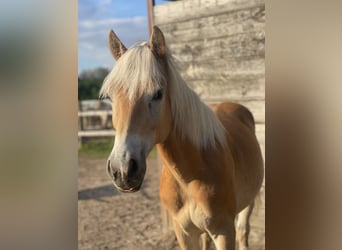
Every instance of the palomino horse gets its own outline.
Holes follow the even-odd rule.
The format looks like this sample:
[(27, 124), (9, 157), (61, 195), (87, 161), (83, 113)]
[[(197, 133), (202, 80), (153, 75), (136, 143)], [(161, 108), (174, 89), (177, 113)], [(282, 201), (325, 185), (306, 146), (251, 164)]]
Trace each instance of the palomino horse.
[(160, 29), (154, 26), (150, 41), (134, 46), (127, 50), (112, 30), (109, 34), (109, 47), (117, 63), (104, 81), (100, 95), (112, 99), (113, 123), (116, 134), (114, 146), (108, 160), (107, 169), (116, 187), (123, 192), (134, 192), (140, 190), (146, 170), (146, 156), (156, 144), (163, 161), (163, 166), (160, 184), (160, 199), (172, 217), (174, 229), (178, 241), (182, 249), (200, 249), (200, 236), (204, 233), (210, 237), (218, 250), (235, 249), (235, 230), (234, 221), (237, 214), (252, 204), (261, 186), (263, 178), (263, 161), (254, 130), (254, 119), (250, 112), (243, 106), (231, 103), (222, 103), (211, 109), (207, 107), (182, 79), (176, 68), (165, 44), (165, 39)]

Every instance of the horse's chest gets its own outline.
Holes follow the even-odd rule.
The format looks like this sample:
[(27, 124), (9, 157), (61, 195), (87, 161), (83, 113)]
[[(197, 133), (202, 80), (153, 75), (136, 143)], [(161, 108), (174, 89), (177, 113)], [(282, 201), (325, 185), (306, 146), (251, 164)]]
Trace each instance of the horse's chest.
[(194, 226), (202, 230), (206, 229), (211, 218), (210, 214), (208, 207), (204, 203), (197, 199), (192, 195), (195, 192), (190, 192), (189, 189), (185, 189), (180, 186), (174, 179), (169, 179), (165, 178), (162, 182), (160, 196), (162, 202), (169, 212), (174, 220), (179, 224), (184, 231), (190, 231)]
[(173, 218), (176, 220), (183, 230), (183, 231), (187, 232), (192, 231), (194, 227), (203, 231), (207, 228), (210, 220), (210, 216), (201, 208), (196, 204), (191, 202), (187, 202), (184, 206), (175, 213), (173, 214)]

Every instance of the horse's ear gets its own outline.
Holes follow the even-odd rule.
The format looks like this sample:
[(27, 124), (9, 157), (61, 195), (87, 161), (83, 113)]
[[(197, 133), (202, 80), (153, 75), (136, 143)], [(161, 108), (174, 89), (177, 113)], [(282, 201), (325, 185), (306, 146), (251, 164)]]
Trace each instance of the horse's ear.
[(108, 40), (108, 45), (110, 50), (112, 54), (116, 61), (117, 60), (127, 51), (127, 49), (114, 32), (115, 31), (111, 30), (109, 31)]
[(151, 47), (152, 52), (160, 56), (164, 56), (166, 53), (166, 47), (165, 40), (164, 36), (162, 32), (157, 26), (153, 26), (153, 28), (149, 43), (150, 49)]

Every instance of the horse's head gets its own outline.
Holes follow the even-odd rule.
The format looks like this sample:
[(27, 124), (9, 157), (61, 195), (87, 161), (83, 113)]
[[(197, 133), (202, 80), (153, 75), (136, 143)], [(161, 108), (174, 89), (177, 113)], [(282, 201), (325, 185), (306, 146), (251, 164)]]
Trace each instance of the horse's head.
[(101, 95), (109, 97), (112, 101), (113, 116), (113, 126), (116, 133), (114, 146), (107, 162), (107, 170), (113, 181), (115, 186), (121, 191), (132, 192), (139, 190), (143, 181), (146, 169), (146, 157), (153, 147), (156, 144), (164, 141), (170, 132), (171, 128), (171, 120), (170, 105), (166, 85), (166, 49), (164, 36), (158, 28), (155, 26), (149, 42), (127, 49), (112, 30), (109, 34), (109, 46), (112, 54), (117, 62), (110, 74), (106, 78), (101, 90)]

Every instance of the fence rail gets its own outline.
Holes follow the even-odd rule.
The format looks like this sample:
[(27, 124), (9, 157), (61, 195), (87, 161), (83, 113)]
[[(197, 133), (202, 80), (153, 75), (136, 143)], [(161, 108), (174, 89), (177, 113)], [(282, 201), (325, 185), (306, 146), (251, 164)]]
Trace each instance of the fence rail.
[(111, 115), (112, 113), (112, 111), (110, 110), (90, 110), (88, 111), (79, 111), (78, 114), (79, 117), (98, 116), (107, 115)]
[[(110, 119), (112, 112), (111, 110), (87, 110), (85, 111), (78, 111), (79, 127), (78, 136), (80, 145), (81, 143), (82, 145), (82, 138), (99, 137), (104, 137), (115, 136), (115, 131), (112, 129), (108, 129), (108, 124), (107, 124)], [(92, 123), (96, 116), (99, 120), (100, 125), (98, 123), (96, 127)]]
[(111, 130), (90, 130), (86, 131), (82, 130), (84, 131), (78, 131), (78, 137), (102, 137), (111, 136), (115, 136), (115, 131)]

